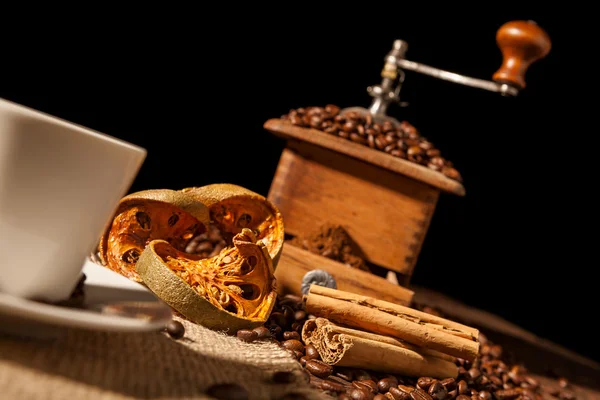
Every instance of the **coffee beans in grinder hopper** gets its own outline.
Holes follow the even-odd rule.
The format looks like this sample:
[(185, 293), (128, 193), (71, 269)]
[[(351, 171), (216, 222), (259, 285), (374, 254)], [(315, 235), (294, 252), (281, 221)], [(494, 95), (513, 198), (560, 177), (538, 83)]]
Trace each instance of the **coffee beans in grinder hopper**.
[(449, 178), (458, 181), (462, 181), (461, 175), (454, 167), (452, 163), (441, 156), (440, 150), (434, 147), (432, 143), (420, 135), (419, 131), (412, 125), (406, 121), (402, 121), (399, 127), (395, 127), (390, 121), (376, 123), (370, 115), (364, 116), (352, 111), (341, 115), (339, 106), (331, 105), (323, 107), (310, 107), (293, 109), (287, 114), (281, 117), (297, 126), (316, 129), (371, 148), (427, 167), (435, 171), (440, 172)]
[[(335, 399), (349, 399), (456, 400), (503, 400), (516, 399), (523, 400), (547, 398), (552, 395), (556, 398), (565, 399), (577, 399), (565, 383), (558, 393), (544, 387), (530, 375), (522, 365), (510, 364), (501, 346), (493, 344), (480, 333), (481, 352), (474, 362), (470, 362), (457, 358), (455, 362), (459, 369), (459, 376), (455, 379), (451, 378), (440, 380), (429, 377), (408, 377), (352, 368), (331, 366), (321, 361), (319, 354), (312, 345), (305, 345), (296, 333), (301, 333), (302, 328), (308, 317), (301, 298), (294, 295), (286, 295), (279, 298), (273, 310), (272, 317), (263, 327), (255, 328), (256, 336), (245, 331), (238, 333), (238, 337), (247, 337), (253, 340), (269, 340), (278, 344), (299, 362), (309, 379), (311, 385)], [(278, 378), (274, 384), (294, 385), (296, 381)], [(443, 313), (425, 306), (417, 305), (420, 310), (428, 312), (434, 311), (438, 315), (444, 317)]]

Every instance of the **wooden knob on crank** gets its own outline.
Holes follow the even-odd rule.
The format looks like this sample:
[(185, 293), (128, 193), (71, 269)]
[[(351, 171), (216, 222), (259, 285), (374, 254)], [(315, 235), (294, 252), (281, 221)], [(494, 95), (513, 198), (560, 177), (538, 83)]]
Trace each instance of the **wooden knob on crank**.
[(511, 21), (501, 26), (497, 32), (496, 38), (497, 44), (501, 51), (503, 56), (503, 62), (501, 66), (493, 75), (493, 80), (498, 83), (511, 85), (520, 89), (525, 88), (525, 75), (528, 69), (533, 63), (546, 56), (549, 52), (551, 48), (551, 40), (547, 33), (542, 29), (533, 21)]

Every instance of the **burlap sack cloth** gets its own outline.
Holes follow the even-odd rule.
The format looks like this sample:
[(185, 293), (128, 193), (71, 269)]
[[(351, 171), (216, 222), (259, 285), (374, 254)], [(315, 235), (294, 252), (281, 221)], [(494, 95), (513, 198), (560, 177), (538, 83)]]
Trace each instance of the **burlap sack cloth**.
[[(210, 330), (198, 325), (176, 318), (184, 324), (186, 331), (184, 339), (174, 340), (163, 332), (135, 333), (118, 333), (65, 329), (63, 336), (50, 340), (27, 339), (10, 335), (0, 335), (0, 400), (83, 399), (121, 400), (128, 399), (211, 399), (203, 392), (215, 383), (236, 383), (246, 388), (250, 395), (250, 399), (326, 399), (327, 397), (309, 386), (298, 363), (287, 353), (271, 342), (246, 343), (234, 337)], [(276, 371), (292, 371), (296, 378), (293, 383), (285, 384), (272, 383), (270, 377)], [(292, 393), (300, 393), (305, 397), (284, 397)]]

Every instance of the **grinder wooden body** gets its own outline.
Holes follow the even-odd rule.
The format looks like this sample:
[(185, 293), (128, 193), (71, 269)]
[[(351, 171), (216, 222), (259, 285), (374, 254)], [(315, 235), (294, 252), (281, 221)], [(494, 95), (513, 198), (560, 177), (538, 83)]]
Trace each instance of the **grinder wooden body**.
[(314, 129), (295, 126), (283, 119), (270, 119), (264, 125), (265, 129), (287, 140), (287, 144), (282, 154), (267, 198), (280, 209), (285, 222), (286, 233), (296, 236), (310, 233), (326, 222), (343, 225), (360, 248), (362, 255), (368, 262), (399, 273), (401, 283), (408, 284), (428, 230), (441, 192), (446, 192), (461, 196), (466, 193), (462, 184), (426, 167)]

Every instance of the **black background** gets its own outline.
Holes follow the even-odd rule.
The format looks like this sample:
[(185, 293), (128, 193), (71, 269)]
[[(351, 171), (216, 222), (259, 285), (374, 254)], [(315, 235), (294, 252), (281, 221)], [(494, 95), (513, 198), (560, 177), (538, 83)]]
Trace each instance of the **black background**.
[(594, 311), (591, 306), (596, 284), (589, 255), (593, 226), (586, 227), (592, 188), (579, 182), (588, 145), (571, 126), (573, 98), (567, 97), (566, 69), (572, 60), (565, 54), (568, 27), (558, 13), (461, 11), (456, 13), (411, 12), (400, 5), (384, 9), (375, 4), (344, 8), (345, 13), (323, 11), (316, 3), (285, 10), (262, 11), (230, 5), (238, 16), (208, 9), (161, 12), (150, 17), (142, 13), (119, 17), (119, 12), (98, 23), (78, 17), (42, 26), (22, 26), (20, 39), (3, 43), (0, 96), (143, 146), (149, 153), (131, 190), (184, 187), (219, 182), (236, 183), (266, 195), (284, 143), (261, 128), (266, 119), (281, 116), (291, 108), (314, 105), (369, 106), (366, 86), (378, 83), (384, 56), (397, 38), (409, 42), (407, 59), (489, 80), (502, 61), (495, 43), (496, 30), (505, 22), (515, 19), (533, 19), (549, 33), (554, 44), (549, 56), (531, 67), (526, 78), (528, 87), (515, 99), (409, 72), (402, 94), (409, 108), (392, 107), (389, 114), (412, 123), (450, 159), (465, 178), (466, 198), (442, 195), (416, 268), (412, 282), (436, 289), (496, 314), (591, 358), (600, 359), (597, 347), (589, 345), (597, 336), (592, 329), (576, 330), (561, 321), (582, 319)]

